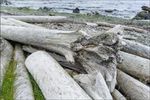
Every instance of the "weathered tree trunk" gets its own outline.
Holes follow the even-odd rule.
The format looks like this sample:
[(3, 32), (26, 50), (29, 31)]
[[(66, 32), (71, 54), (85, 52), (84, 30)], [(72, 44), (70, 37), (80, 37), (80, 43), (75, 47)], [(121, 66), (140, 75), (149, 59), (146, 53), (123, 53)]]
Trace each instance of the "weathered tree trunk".
[(116, 73), (117, 57), (117, 53), (119, 49), (119, 46), (120, 42), (119, 38), (117, 34), (118, 32), (122, 32), (121, 27), (119, 26), (117, 26), (113, 28), (104, 33), (97, 36), (92, 37), (88, 39), (86, 38), (80, 39), (80, 40), (75, 42), (74, 45), (75, 49), (74, 47), (73, 50), (79, 53), (76, 54), (78, 54), (77, 57), (80, 62), (85, 69), (89, 74), (95, 72), (95, 71), (98, 72), (100, 71), (102, 74), (107, 84), (110, 91), (113, 92), (114, 89), (116, 84)]
[(11, 18), (4, 18), (6, 19), (2, 18), (1, 19), (1, 25), (7, 25), (12, 26), (16, 26), (21, 27), (19, 26), (23, 27), (34, 28), (38, 29), (42, 29), (46, 31), (51, 31), (53, 33), (68, 33), (69, 34), (77, 32), (75, 31), (65, 31), (52, 29), (48, 29), (44, 27), (39, 26), (32, 24), (28, 23), (18, 20)]
[(0, 92), (1, 90), (4, 77), (5, 74), (10, 62), (13, 55), (13, 48), (9, 42), (5, 40), (0, 37), (0, 65), (1, 63), (0, 68)]
[(44, 23), (53, 22), (57, 22), (61, 23), (62, 22), (66, 22), (67, 21), (67, 17), (63, 16), (0, 16), (3, 18), (13, 18), (21, 21), (33, 23)]
[(48, 29), (44, 27), (39, 26), (32, 24), (28, 23), (18, 20), (11, 18), (5, 18), (7, 19), (1, 18), (1, 25), (6, 25), (15, 26), (19, 26), (32, 28), (43, 29), (44, 30), (51, 31), (53, 33), (66, 33), (71, 34), (77, 32), (75, 31), (65, 31), (52, 29)]
[(18, 26), (12, 22), (7, 20), (3, 18), (1, 18), (1, 25), (7, 25)]
[(32, 85), (31, 85), (29, 77), (27, 71), (25, 67), (24, 60), (25, 62), (25, 57), (24, 57), (22, 49), (21, 51), (21, 47), (20, 45), (16, 45), (15, 47), (15, 51), (14, 60), (15, 60), (17, 64), (15, 72), (15, 76), (14, 87), (15, 91), (14, 92), (14, 100), (34, 100), (34, 97), (32, 89)]
[(46, 29), (46, 28), (35, 25), (31, 24), (21, 21), (11, 18), (1, 18), (1, 25), (5, 25), (16, 26), (28, 27), (32, 28), (30, 27), (35, 28), (42, 28)]
[(112, 100), (112, 97), (109, 90), (103, 77), (99, 71), (98, 73), (88, 74), (81, 74), (74, 76), (74, 78), (85, 91), (95, 100), (106, 100), (104, 99), (108, 100)]
[(139, 56), (149, 59), (150, 59), (150, 47), (147, 46), (136, 42), (127, 40), (123, 40), (126, 44), (125, 46), (124, 44), (122, 51), (133, 54)]
[(114, 100), (128, 100), (116, 89), (114, 89), (114, 91), (112, 93)]
[(43, 51), (39, 51), (32, 54), (26, 59), (25, 64), (28, 70), (31, 74), (37, 83), (41, 90), (43, 94), (46, 99), (46, 100), (53, 99), (84, 99), (91, 100), (91, 99), (82, 89), (67, 73), (57, 62), (57, 61), (52, 58), (49, 54)]
[[(138, 32), (141, 33), (147, 33), (148, 31), (138, 28), (125, 26), (122, 25), (125, 30)], [(98, 24), (97, 22), (98, 26), (102, 26), (111, 27), (111, 28), (115, 26), (115, 24), (112, 24), (104, 22), (98, 22)]]
[(122, 63), (118, 65), (118, 68), (131, 75), (135, 77), (143, 80), (146, 81), (150, 82), (150, 60), (134, 55), (123, 52), (120, 51), (119, 53), (122, 59), (123, 59)]
[(74, 58), (73, 57), (74, 53), (68, 48), (70, 48), (70, 44), (79, 38), (82, 34), (78, 32), (76, 32), (73, 34), (66, 34), (66, 32), (65, 30), (63, 34), (62, 32), (60, 33), (55, 31), (51, 31), (42, 29), (38, 29), (22, 27), (12, 26), (8, 26), (2, 25), (1, 28), (1, 36), (7, 39), (19, 42), (26, 44), (38, 46), (49, 50), (52, 51), (59, 53), (65, 56), (68, 62), (74, 62)]
[(119, 70), (117, 72), (117, 79), (118, 85), (122, 92), (128, 97), (132, 100), (148, 100), (146, 99), (150, 98), (150, 94), (149, 96), (150, 91), (150, 87), (149, 87), (137, 80), (128, 75), (123, 72)]

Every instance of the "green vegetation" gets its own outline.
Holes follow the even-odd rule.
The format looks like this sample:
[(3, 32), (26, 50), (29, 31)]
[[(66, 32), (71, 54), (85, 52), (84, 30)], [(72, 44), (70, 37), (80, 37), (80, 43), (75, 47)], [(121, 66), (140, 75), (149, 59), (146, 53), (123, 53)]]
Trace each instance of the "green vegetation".
[[(15, 76), (14, 72), (16, 67), (16, 63), (17, 65), (16, 61), (11, 61), (9, 65), (8, 64), (8, 69), (7, 69), (5, 74), (4, 79), (2, 86), (2, 90), (0, 92), (0, 100), (13, 100), (14, 90), (15, 90), (14, 87)], [(33, 92), (34, 94), (35, 100), (45, 100), (43, 95), (40, 89), (37, 84), (34, 80), (32, 76), (29, 74), (30, 80), (33, 88)]]
[(98, 14), (92, 15), (84, 14), (68, 13), (62, 13), (56, 12), (52, 10), (47, 11), (40, 9), (39, 10), (31, 9), (27, 7), (18, 7), (20, 8), (12, 7), (1, 7), (1, 12), (11, 13), (12, 14), (27, 15), (51, 15), (49, 16), (54, 15), (59, 15), (68, 16), (68, 17), (83, 21), (93, 21), (91, 22), (100, 21), (106, 21), (113, 22), (111, 21), (115, 22), (115, 20), (120, 21), (120, 20), (126, 22), (124, 21), (128, 21), (125, 19), (119, 18), (107, 16), (102, 15)]
[(11, 61), (6, 72), (5, 77), (4, 75), (4, 80), (2, 86), (2, 90), (0, 96), (0, 100), (13, 100), (14, 86), (13, 87), (14, 84), (15, 76), (14, 72), (16, 67), (16, 61)]
[(30, 78), (32, 86), (35, 99), (36, 100), (45, 100), (45, 99), (39, 87), (35, 81), (30, 73), (28, 71), (28, 74)]

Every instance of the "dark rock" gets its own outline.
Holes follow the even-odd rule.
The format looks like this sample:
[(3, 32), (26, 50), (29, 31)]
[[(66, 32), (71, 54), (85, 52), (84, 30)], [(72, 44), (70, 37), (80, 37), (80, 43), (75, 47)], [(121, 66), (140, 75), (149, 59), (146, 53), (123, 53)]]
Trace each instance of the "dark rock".
[(111, 13), (115, 10), (110, 10), (112, 9), (108, 10), (104, 10), (106, 11), (104, 12)]
[(150, 12), (150, 7), (146, 6), (142, 6), (142, 8), (141, 6), (142, 10)]
[(80, 13), (80, 9), (79, 8), (75, 8), (74, 10), (73, 8), (73, 13)]
[(142, 20), (142, 19), (145, 20), (150, 20), (150, 12), (148, 11), (142, 11), (138, 13), (133, 19)]

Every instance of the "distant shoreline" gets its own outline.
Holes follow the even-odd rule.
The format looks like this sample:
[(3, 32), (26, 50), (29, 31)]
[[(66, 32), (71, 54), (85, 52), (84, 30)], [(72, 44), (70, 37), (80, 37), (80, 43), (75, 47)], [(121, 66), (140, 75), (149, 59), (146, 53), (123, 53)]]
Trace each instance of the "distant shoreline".
[[(148, 6), (148, 0), (129, 0), (122, 0), (116, 1), (118, 0), (112, 0), (111, 2), (108, 0), (95, 0), (89, 1), (91, 0), (86, 0), (86, 3), (84, 0), (80, 1), (76, 0), (43, 0), (32, 0), (28, 1), (24, 0), (7, 0), (9, 1), (13, 4), (7, 6), (14, 7), (29, 7), (33, 9), (35, 8), (38, 9), (41, 7), (46, 7), (51, 9), (51, 7), (54, 11), (62, 13), (72, 13), (72, 10), (76, 8), (77, 7), (79, 8), (81, 13), (86, 14), (84, 13), (89, 13), (96, 12), (101, 14), (102, 15), (110, 16), (115, 17), (123, 18), (128, 19), (132, 19), (140, 10), (141, 12), (141, 6), (146, 5)], [(110, 10), (113, 12), (106, 12), (106, 10)]]

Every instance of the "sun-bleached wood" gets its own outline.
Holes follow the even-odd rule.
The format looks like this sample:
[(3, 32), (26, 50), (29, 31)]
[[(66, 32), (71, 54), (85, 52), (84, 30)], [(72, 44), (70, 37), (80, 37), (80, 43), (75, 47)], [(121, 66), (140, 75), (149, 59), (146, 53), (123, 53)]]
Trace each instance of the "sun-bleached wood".
[(145, 45), (143, 45), (143, 44), (128, 40), (122, 40), (127, 44), (124, 45), (122, 51), (133, 54), (139, 56), (140, 56), (144, 58), (150, 59), (150, 47)]
[(13, 18), (21, 21), (33, 23), (45, 23), (52, 22), (50, 23), (55, 22), (61, 22), (59, 23), (64, 22), (68, 21), (67, 20), (67, 17), (63, 16), (0, 16), (3, 18)]
[(114, 99), (115, 100), (128, 100), (116, 89), (114, 89), (113, 93), (112, 91), (112, 95)]
[(44, 27), (32, 24), (28, 23), (18, 20), (11, 18), (1, 18), (1, 25), (8, 25), (12, 26), (16, 26), (20, 27), (18, 26), (25, 27), (34, 28), (39, 29), (43, 29), (49, 31), (51, 31), (53, 33), (68, 33), (69, 34), (77, 32), (75, 31), (65, 31), (52, 29), (48, 29)]
[(117, 80), (119, 89), (121, 89), (121, 90), (126, 96), (132, 100), (148, 100), (146, 99), (150, 98), (149, 92), (150, 94), (150, 87), (147, 86), (139, 81), (128, 75), (120, 70), (117, 70)]
[(28, 75), (27, 70), (25, 66), (25, 59), (22, 49), (20, 45), (16, 45), (15, 48), (14, 56), (14, 60), (15, 60), (17, 64), (16, 63), (15, 74), (14, 89), (15, 89), (14, 94), (14, 100), (34, 100), (34, 97), (31, 83)]
[(38, 29), (22, 27), (14, 26), (10, 26), (2, 25), (1, 28), (1, 36), (7, 39), (19, 42), (26, 44), (38, 46), (49, 50), (52, 51), (59, 53), (65, 56), (68, 62), (74, 62), (74, 57), (73, 59), (74, 53), (68, 48), (70, 48), (70, 44), (79, 38), (79, 37), (83, 35), (79, 32), (75, 32), (74, 34), (68, 34), (65, 30), (63, 34), (61, 31), (61, 33), (54, 31), (47, 30), (43, 29)]
[(143, 58), (135, 55), (120, 51), (119, 53), (121, 57), (123, 60), (121, 64), (118, 64), (118, 68), (127, 73), (133, 76), (142, 80), (150, 82), (150, 60), (148, 59)]
[(53, 99), (82, 99), (91, 100), (91, 99), (81, 87), (76, 83), (62, 67), (58, 64), (56, 60), (52, 58), (49, 54), (43, 51), (39, 51), (37, 52), (36, 52), (27, 57), (25, 64), (28, 70), (31, 74), (37, 83), (41, 90), (46, 100)]
[(87, 74), (83, 74), (75, 75), (74, 78), (85, 91), (95, 100), (113, 100), (109, 90), (103, 77), (101, 73), (99, 72), (97, 73)]
[[(122, 26), (125, 30), (138, 32), (141, 33), (147, 33), (149, 31), (144, 30), (139, 28), (126, 26), (122, 25)], [(115, 24), (111, 24), (106, 22), (97, 22), (98, 26), (100, 26), (111, 27), (111, 28), (115, 26)]]
[(42, 28), (47, 29), (43, 27), (42, 27), (32, 24), (27, 23), (22, 21), (11, 18), (1, 18), (1, 25), (5, 25), (16, 26), (28, 27), (37, 28)]
[(4, 77), (5, 74), (11, 60), (13, 55), (13, 48), (11, 44), (7, 41), (3, 39), (0, 37), (0, 90), (1, 90)]
[(74, 43), (76, 48), (77, 45), (77, 48), (72, 49), (78, 51), (78, 55), (77, 57), (84, 68), (89, 74), (95, 72), (95, 71), (100, 72), (103, 76), (110, 91), (113, 92), (114, 89), (116, 84), (116, 74), (117, 56), (116, 57), (119, 48), (120, 42), (120, 40), (117, 34), (122, 32), (122, 26), (118, 25), (113, 28), (105, 32), (104, 33), (97, 36), (92, 37), (88, 39), (81, 39), (81, 41), (76, 41), (78, 42)]

